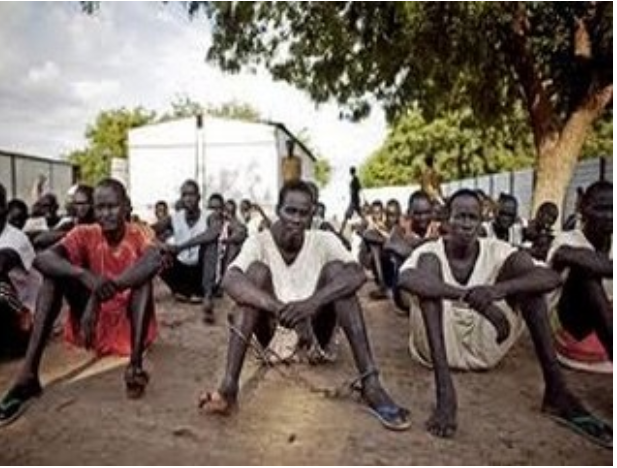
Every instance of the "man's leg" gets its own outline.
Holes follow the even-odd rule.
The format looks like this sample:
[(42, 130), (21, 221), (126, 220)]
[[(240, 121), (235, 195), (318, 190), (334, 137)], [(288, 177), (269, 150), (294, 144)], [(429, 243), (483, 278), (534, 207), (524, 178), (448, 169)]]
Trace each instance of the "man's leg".
[[(212, 393), (206, 392), (200, 399), (200, 404), (207, 412), (225, 414), (236, 404), (239, 387), (239, 378), (252, 335), (255, 334), (262, 347), (267, 347), (274, 333), (276, 324), (266, 312), (243, 306), (237, 306), (233, 312), (232, 327), (230, 331), (225, 373), (217, 391)], [(262, 263), (256, 262), (249, 267), (246, 274), (255, 285), (268, 292), (273, 293), (272, 277), (269, 268)]]
[(154, 308), (152, 294), (153, 294), (151, 281), (135, 289), (131, 293), (129, 307), (128, 311), (131, 325), (131, 351), (130, 362), (125, 373), (125, 381), (127, 388), (127, 395), (132, 398), (137, 398), (142, 395), (149, 380), (147, 373), (143, 369), (143, 357), (148, 331), (153, 315)]
[[(457, 397), (448, 363), (444, 334), (444, 328), (443, 324), (444, 316), (443, 301), (421, 298), (420, 307), (427, 335), (435, 379), (436, 406), (432, 414), (426, 423), (427, 430), (434, 435), (440, 437), (451, 437), (455, 434), (457, 427)], [(422, 254), (419, 259), (417, 268), (421, 271), (443, 278), (442, 267), (439, 259), (434, 254)]]
[(25, 329), (22, 323), (25, 312), (23, 305), (18, 297), (17, 292), (8, 278), (0, 279), (0, 358), (14, 358), (23, 356), (26, 349), (30, 331), (29, 329)]
[(575, 268), (571, 268), (563, 287), (563, 291), (558, 307), (559, 318), (560, 322), (567, 332), (579, 341), (585, 338), (594, 331), (612, 362), (613, 337), (612, 328), (612, 308), (600, 279), (592, 277)]
[[(356, 295), (352, 294), (336, 301), (331, 304), (335, 311), (338, 322), (348, 339), (356, 366), (360, 375), (363, 396), (370, 408), (379, 414), (380, 420), (389, 428), (402, 430), (409, 428), (408, 411), (398, 406), (382, 386), (379, 377), (370, 346), (361, 306)], [(344, 273), (343, 263), (335, 261), (326, 265), (322, 271), (321, 277), (327, 283)]]
[(216, 273), (218, 262), (218, 243), (212, 242), (201, 247), (202, 280), (203, 296), (203, 305), (204, 321), (209, 324), (214, 323), (214, 306), (213, 297), (216, 284)]
[[(12, 386), (0, 402), (0, 425), (7, 424), (19, 417), (25, 408), (25, 404), (32, 398), (39, 395), (42, 390), (39, 378), (39, 369), (43, 351), (50, 337), (54, 324), (60, 313), (62, 305), (63, 291), (58, 280), (45, 278), (38, 295), (37, 304), (37, 310), (34, 317), (33, 327), (24, 361), (15, 381)], [(77, 298), (81, 298), (83, 290), (74, 291)]]
[[(545, 389), (542, 406), (542, 411), (564, 422), (577, 425), (577, 430), (584, 433), (603, 445), (609, 439), (612, 446), (612, 428), (594, 417), (588, 412), (580, 401), (569, 390), (557, 359), (553, 345), (546, 300), (542, 294), (523, 294), (506, 299), (510, 305), (519, 309), (529, 330), (545, 383)], [(498, 277), (498, 282), (526, 274), (526, 271), (518, 271), (512, 263), (506, 263)]]

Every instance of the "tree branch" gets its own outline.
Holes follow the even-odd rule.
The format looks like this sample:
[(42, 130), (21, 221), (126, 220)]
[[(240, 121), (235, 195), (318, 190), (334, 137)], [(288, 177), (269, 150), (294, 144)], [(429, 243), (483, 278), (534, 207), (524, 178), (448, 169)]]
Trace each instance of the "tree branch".
[(529, 41), (530, 25), (525, 6), (523, 2), (517, 2), (514, 10), (509, 32), (506, 36), (505, 51), (522, 87), (525, 103), (529, 113), (536, 147), (539, 148), (545, 144), (547, 139), (557, 132), (554, 109), (535, 62)]

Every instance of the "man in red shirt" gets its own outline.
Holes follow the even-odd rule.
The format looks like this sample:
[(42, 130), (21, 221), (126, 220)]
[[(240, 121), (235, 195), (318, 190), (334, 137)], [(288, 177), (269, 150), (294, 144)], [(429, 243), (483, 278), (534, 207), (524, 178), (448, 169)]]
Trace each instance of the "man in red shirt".
[(65, 328), (65, 337), (72, 343), (94, 349), (97, 354), (130, 355), (130, 362), (125, 373), (127, 396), (134, 398), (142, 396), (149, 378), (142, 366), (142, 358), (145, 347), (153, 341), (156, 333), (151, 279), (155, 276), (161, 265), (161, 253), (139, 227), (125, 221), (129, 204), (124, 186), (116, 180), (106, 179), (97, 184), (94, 194), (94, 210), (97, 224), (76, 226), (57, 244), (36, 256), (35, 265), (45, 277), (39, 295), (34, 325), (25, 360), (15, 382), (0, 403), (0, 425), (7, 424), (18, 418), (30, 400), (42, 392), (39, 376), (39, 367), (43, 351), (61, 309), (62, 296), (66, 297), (71, 308)]

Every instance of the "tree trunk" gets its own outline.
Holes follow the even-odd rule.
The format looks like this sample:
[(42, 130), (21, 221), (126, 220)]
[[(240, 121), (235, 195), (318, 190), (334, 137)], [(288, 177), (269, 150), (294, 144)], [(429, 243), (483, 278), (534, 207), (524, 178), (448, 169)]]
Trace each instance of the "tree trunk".
[(533, 197), (533, 207), (532, 214), (534, 214), (540, 204), (546, 201), (552, 201), (559, 207), (561, 212), (566, 193), (574, 172), (586, 136), (592, 125), (597, 113), (589, 109), (584, 108), (578, 110), (571, 115), (560, 134), (554, 133), (544, 138), (538, 148), (535, 186)]

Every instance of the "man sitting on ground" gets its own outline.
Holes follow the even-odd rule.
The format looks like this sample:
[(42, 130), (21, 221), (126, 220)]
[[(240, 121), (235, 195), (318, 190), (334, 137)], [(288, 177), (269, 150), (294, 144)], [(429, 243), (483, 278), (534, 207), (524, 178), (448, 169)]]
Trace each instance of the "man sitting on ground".
[(505, 355), (517, 339), (522, 329), (523, 321), (527, 324), (543, 374), (545, 386), (542, 411), (600, 444), (612, 447), (612, 427), (591, 415), (570, 392), (559, 367), (552, 343), (546, 303), (543, 294), (559, 286), (559, 276), (550, 269), (535, 265), (528, 254), (496, 239), (478, 237), (481, 220), (481, 201), (474, 191), (463, 189), (453, 194), (448, 203), (450, 233), (443, 238), (427, 243), (415, 250), (401, 269), (400, 285), (414, 296), (410, 316), (411, 327), (410, 350), (413, 358), (423, 364), (434, 368), (437, 404), (427, 424), (428, 432), (440, 437), (453, 437), (457, 427), (457, 400), (450, 368), (465, 370), (485, 370), (494, 367)]
[(548, 257), (548, 264), (563, 276), (563, 286), (551, 296), (550, 304), (554, 322), (555, 344), (559, 360), (567, 366), (581, 370), (600, 372), (612, 372), (612, 283), (613, 267), (612, 256), (613, 210), (613, 198), (612, 182), (596, 182), (587, 189), (582, 197), (580, 207), (582, 229), (561, 232), (553, 242)]
[(207, 299), (205, 294), (206, 288), (210, 288), (216, 261), (216, 251), (213, 258), (206, 258), (206, 246), (213, 244), (216, 248), (222, 225), (222, 217), (217, 216), (209, 221), (209, 213), (202, 211), (199, 205), (201, 197), (199, 188), (196, 182), (192, 180), (186, 180), (181, 187), (181, 209), (175, 212), (168, 218), (159, 222), (152, 226), (157, 236), (170, 229), (173, 234), (173, 243), (166, 246), (173, 258), (173, 264), (161, 273), (161, 277), (171, 290), (175, 299), (181, 302), (203, 303), (204, 311), (204, 319), (208, 324), (214, 321), (211, 304), (211, 298)]
[(161, 266), (161, 255), (139, 229), (126, 221), (127, 197), (124, 186), (116, 180), (106, 178), (97, 185), (94, 194), (94, 207), (97, 224), (77, 226), (58, 243), (37, 256), (35, 264), (45, 277), (39, 294), (33, 328), (24, 362), (14, 384), (0, 402), (0, 425), (8, 424), (21, 414), (30, 400), (42, 392), (39, 376), (39, 368), (44, 348), (48, 341), (54, 324), (61, 310), (62, 296), (66, 297), (70, 305), (70, 312), (65, 327), (65, 337), (75, 344), (91, 348), (99, 355), (130, 355), (130, 361), (124, 375), (127, 397), (136, 398), (142, 396), (148, 381), (148, 374), (143, 370), (142, 361), (144, 350), (154, 339), (156, 332), (151, 280)]
[(27, 345), (32, 322), (32, 315), (41, 281), (40, 275), (33, 267), (35, 252), (27, 236), (18, 229), (8, 223), (8, 207), (5, 187), (0, 183), (0, 356), (12, 358), (23, 355)]
[(366, 252), (363, 256), (364, 260), (364, 266), (372, 271), (377, 285), (377, 288), (369, 293), (370, 298), (376, 300), (386, 299), (388, 296), (388, 292), (394, 285), (395, 275), (394, 266), (390, 260), (388, 253), (384, 249), (384, 245), (391, 234), (399, 225), (401, 218), (401, 208), (399, 203), (396, 199), (391, 199), (386, 203), (385, 215), (382, 215), (381, 201), (378, 206), (376, 201), (372, 204), (375, 210), (372, 221), (362, 235)]
[(391, 234), (384, 246), (385, 252), (389, 254), (395, 272), (395, 276), (393, 288), (393, 299), (396, 306), (407, 314), (410, 306), (407, 295), (403, 294), (398, 286), (398, 279), (400, 267), (411, 254), (413, 250), (428, 241), (435, 239), (439, 236), (439, 228), (438, 223), (433, 223), (433, 208), (429, 195), (422, 191), (414, 191), (409, 198), (408, 207), (409, 229), (406, 230), (401, 227), (393, 229)]
[(497, 204), (494, 220), (483, 223), (483, 233), (486, 237), (499, 239), (516, 247), (520, 247), (522, 243), (522, 226), (518, 217), (518, 200), (513, 196), (508, 194), (502, 193), (499, 197)]
[(549, 249), (554, 238), (554, 234), (553, 227), (559, 216), (559, 211), (557, 205), (551, 202), (544, 202), (537, 209), (535, 218), (530, 221), (527, 227), (523, 229), (523, 246), (528, 249), (531, 256), (536, 259), (542, 261), (546, 260)]
[(229, 268), (223, 283), (226, 291), (237, 304), (234, 315), (228, 350), (225, 374), (217, 391), (204, 393), (200, 398), (200, 405), (209, 413), (227, 414), (237, 403), (239, 377), (250, 340), (254, 334), (262, 347), (267, 350), (279, 324), (298, 333), (297, 348), (309, 351), (309, 356), (316, 356), (327, 347), (338, 322), (348, 338), (359, 373), (363, 396), (368, 405), (387, 428), (402, 430), (409, 427), (408, 412), (394, 403), (382, 386), (372, 357), (361, 308), (356, 293), (365, 281), (365, 275), (361, 267), (332, 233), (309, 229), (314, 206), (313, 193), (306, 183), (300, 181), (284, 185), (280, 192), (277, 208), (278, 219), (271, 228), (247, 239), (240, 254)]

